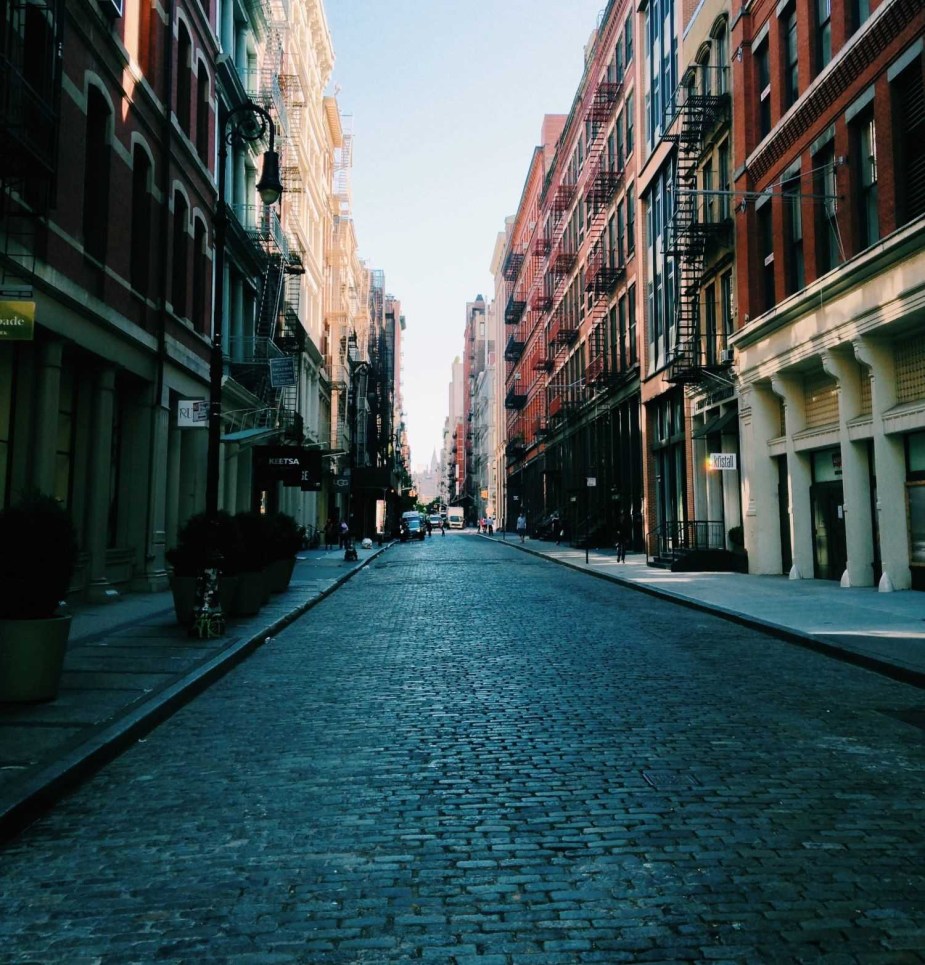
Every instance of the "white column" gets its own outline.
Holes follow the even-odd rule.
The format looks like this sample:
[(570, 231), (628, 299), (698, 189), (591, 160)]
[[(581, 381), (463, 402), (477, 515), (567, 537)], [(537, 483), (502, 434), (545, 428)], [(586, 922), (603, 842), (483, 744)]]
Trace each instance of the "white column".
[(777, 463), (768, 451), (768, 442), (780, 435), (779, 401), (767, 386), (753, 384), (740, 388), (739, 403), (742, 468), (742, 488), (744, 504), (743, 528), (750, 574), (780, 574), (782, 570), (782, 553), (780, 539), (780, 512)]
[(108, 581), (106, 561), (108, 542), (108, 523), (110, 500), (110, 481), (112, 449), (115, 373), (114, 367), (106, 367), (99, 372), (95, 388), (90, 443), (86, 523), (86, 546), (89, 557), (89, 568), (88, 599), (92, 602), (105, 602), (117, 598), (119, 594)]
[(790, 515), (790, 528), (793, 563), (789, 575), (790, 579), (813, 578), (814, 570), (813, 539), (813, 525), (810, 489), (812, 481), (811, 462), (807, 456), (796, 451), (793, 436), (805, 427), (805, 404), (801, 377), (781, 374), (772, 378), (772, 390), (784, 400)]
[(881, 592), (911, 588), (908, 526), (906, 512), (906, 471), (904, 441), (901, 435), (889, 436), (884, 432), (883, 415), (896, 404), (895, 369), (892, 346), (869, 338), (861, 338), (854, 342), (855, 354), (860, 361), (872, 370), (872, 411), (879, 539), (883, 572), (878, 586)]
[(873, 585), (873, 533), (870, 515), (870, 477), (866, 443), (853, 443), (849, 437), (848, 422), (860, 414), (860, 371), (853, 354), (842, 351), (824, 351), (822, 355), (823, 368), (839, 382), (839, 425), (847, 551), (847, 566), (840, 583), (844, 587)]

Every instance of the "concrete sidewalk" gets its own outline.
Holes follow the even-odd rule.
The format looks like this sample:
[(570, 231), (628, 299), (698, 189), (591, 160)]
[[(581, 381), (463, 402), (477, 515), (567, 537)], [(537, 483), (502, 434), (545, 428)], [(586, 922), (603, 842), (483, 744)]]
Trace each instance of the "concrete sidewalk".
[(108, 604), (75, 607), (59, 698), (46, 704), (0, 704), (0, 840), (14, 834), (97, 768), (114, 757), (362, 568), (384, 549), (365, 550), (357, 546), (359, 561), (346, 563), (343, 550), (313, 550), (300, 553), (288, 591), (273, 595), (257, 616), (229, 619), (226, 634), (217, 640), (194, 640), (176, 621), (171, 593), (127, 594)]
[(505, 542), (516, 550), (536, 554), (557, 562), (687, 606), (719, 614), (727, 618), (920, 687), (925, 687), (925, 594), (913, 591), (881, 593), (875, 588), (844, 588), (835, 582), (816, 580), (791, 580), (783, 576), (759, 576), (731, 573), (676, 573), (648, 566), (644, 554), (628, 554), (625, 564), (617, 562), (615, 550), (600, 549), (586, 550), (534, 539), (522, 543), (509, 533), (504, 537), (483, 537)]

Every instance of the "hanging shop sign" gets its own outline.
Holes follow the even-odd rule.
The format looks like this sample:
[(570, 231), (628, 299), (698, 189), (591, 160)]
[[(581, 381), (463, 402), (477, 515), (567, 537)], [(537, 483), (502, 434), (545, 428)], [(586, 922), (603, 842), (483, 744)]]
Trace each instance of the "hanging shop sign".
[(276, 483), (281, 483), (285, 486), (299, 488), (303, 491), (319, 491), (321, 487), (321, 450), (307, 450), (300, 447), (275, 445), (273, 446), (256, 446), (253, 450), (253, 466), (255, 478), (258, 488), (264, 489)]
[(32, 341), (34, 337), (34, 327), (36, 303), (32, 301), (0, 301), (0, 341)]
[(177, 424), (179, 428), (202, 428), (208, 426), (209, 414), (209, 404), (207, 400), (179, 400), (177, 412)]
[(708, 469), (712, 471), (729, 471), (737, 469), (737, 457), (735, 453), (710, 453), (709, 458)]

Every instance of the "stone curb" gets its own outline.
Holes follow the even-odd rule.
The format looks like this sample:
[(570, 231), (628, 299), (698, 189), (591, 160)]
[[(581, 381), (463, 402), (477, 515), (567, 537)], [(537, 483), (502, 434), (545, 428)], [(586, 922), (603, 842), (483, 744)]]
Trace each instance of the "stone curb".
[(665, 588), (643, 585), (614, 574), (598, 572), (585, 565), (547, 555), (524, 544), (484, 536), (484, 537), (573, 570), (696, 610), (712, 614), (750, 629), (754, 629), (829, 657), (861, 667), (906, 684), (925, 689), (925, 673), (847, 649), (820, 639), (811, 634), (715, 604), (708, 603), (683, 596)]
[(0, 842), (9, 840), (38, 818), (64, 796), (226, 674), (274, 636), (330, 595), (390, 547), (390, 543), (378, 548), (355, 567), (335, 580), (316, 595), (297, 606), (265, 628), (237, 641), (189, 671), (140, 704), (126, 711), (115, 720), (93, 729), (87, 737), (61, 757), (33, 774), (17, 792), (16, 799), (0, 801)]

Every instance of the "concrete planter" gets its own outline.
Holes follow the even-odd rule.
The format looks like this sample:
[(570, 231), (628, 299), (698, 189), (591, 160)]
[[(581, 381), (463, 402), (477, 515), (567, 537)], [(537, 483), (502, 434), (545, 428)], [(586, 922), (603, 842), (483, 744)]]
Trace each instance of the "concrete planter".
[(266, 598), (266, 582), (262, 571), (253, 571), (239, 574), (237, 587), (232, 611), (235, 615), (250, 616), (258, 613)]
[(71, 616), (41, 619), (15, 620), (6, 619), (0, 620), (0, 702), (32, 702), (51, 701), (57, 697), (71, 622)]

